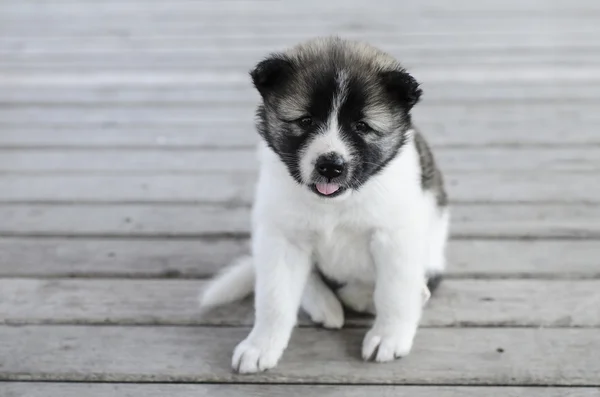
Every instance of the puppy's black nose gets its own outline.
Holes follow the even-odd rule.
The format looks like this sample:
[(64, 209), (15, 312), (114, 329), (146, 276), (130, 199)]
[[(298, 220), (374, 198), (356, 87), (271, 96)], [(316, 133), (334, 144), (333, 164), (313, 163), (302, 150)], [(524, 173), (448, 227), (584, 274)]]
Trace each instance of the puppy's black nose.
[(339, 154), (335, 153), (328, 153), (330, 154), (323, 155), (318, 158), (316, 162), (316, 166), (317, 172), (321, 175), (330, 179), (340, 176), (344, 172), (345, 166), (345, 161)]

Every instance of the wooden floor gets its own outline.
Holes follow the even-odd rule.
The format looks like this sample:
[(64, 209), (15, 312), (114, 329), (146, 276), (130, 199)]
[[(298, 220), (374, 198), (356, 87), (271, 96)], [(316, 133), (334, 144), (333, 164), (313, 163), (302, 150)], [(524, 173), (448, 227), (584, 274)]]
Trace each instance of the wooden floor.
[[(484, 396), (583, 397), (600, 396), (600, 18), (599, 0), (452, 0), (374, 1), (175, 0), (0, 0), (0, 397), (251, 396)], [(316, 329), (303, 317), (278, 368), (257, 376), (237, 376), (230, 371), (230, 354), (253, 321), (250, 301), (200, 317), (196, 297), (212, 273), (247, 249), (249, 208), (255, 173), (253, 113), (257, 98), (246, 72), (267, 53), (313, 36), (330, 33), (367, 40), (397, 55), (423, 84), (425, 96), (414, 117), (433, 145), (448, 179), (454, 214), (448, 278), (430, 302), (411, 357), (383, 366), (360, 361), (360, 342), (371, 319), (350, 318), (344, 330), (335, 332)]]

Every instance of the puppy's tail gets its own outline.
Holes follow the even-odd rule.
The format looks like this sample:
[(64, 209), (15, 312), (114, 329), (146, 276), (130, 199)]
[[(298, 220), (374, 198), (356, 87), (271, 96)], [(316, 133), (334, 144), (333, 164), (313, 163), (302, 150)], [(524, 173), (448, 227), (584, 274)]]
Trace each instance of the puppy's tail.
[(222, 305), (243, 299), (252, 293), (254, 289), (255, 275), (252, 256), (244, 256), (234, 262), (215, 277), (204, 291), (199, 298), (201, 307), (210, 308)]

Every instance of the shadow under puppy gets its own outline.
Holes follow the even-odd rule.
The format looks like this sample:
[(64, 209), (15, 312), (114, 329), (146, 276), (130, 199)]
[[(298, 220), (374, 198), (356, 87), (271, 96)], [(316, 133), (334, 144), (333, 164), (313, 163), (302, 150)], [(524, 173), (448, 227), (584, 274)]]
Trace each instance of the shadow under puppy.
[(259, 148), (260, 169), (252, 216), (252, 256), (241, 259), (219, 275), (202, 295), (201, 303), (206, 308), (234, 301), (255, 292), (255, 324), (248, 337), (235, 348), (232, 367), (242, 373), (253, 373), (275, 367), (286, 348), (297, 319), (298, 308), (302, 307), (314, 321), (330, 328), (341, 328), (344, 322), (343, 304), (356, 311), (376, 314), (374, 324), (363, 339), (362, 354), (364, 359), (385, 362), (410, 353), (429, 289), (424, 284), (437, 285), (445, 266), (445, 249), (448, 232), (449, 212), (442, 176), (424, 139), (411, 122), (410, 112), (421, 96), (419, 85), (393, 57), (365, 43), (327, 37), (304, 42), (284, 52), (272, 55), (258, 64), (250, 75), (262, 98), (257, 114), (257, 128), (262, 138)]

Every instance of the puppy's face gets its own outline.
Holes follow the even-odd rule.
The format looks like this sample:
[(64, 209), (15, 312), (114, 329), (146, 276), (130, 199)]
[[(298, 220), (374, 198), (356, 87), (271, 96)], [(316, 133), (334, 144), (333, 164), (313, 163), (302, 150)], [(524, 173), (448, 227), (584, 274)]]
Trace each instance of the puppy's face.
[(292, 178), (322, 198), (346, 197), (363, 185), (395, 156), (406, 140), (406, 133), (411, 124), (409, 112), (419, 99), (421, 92), (416, 81), (390, 56), (365, 44), (330, 38), (304, 43), (283, 54), (274, 55), (258, 64), (251, 74), (255, 86), (264, 100), (258, 111), (258, 131), (286, 166)]

